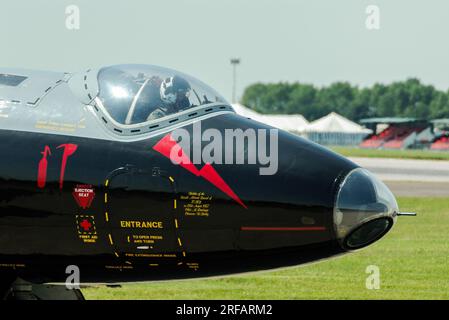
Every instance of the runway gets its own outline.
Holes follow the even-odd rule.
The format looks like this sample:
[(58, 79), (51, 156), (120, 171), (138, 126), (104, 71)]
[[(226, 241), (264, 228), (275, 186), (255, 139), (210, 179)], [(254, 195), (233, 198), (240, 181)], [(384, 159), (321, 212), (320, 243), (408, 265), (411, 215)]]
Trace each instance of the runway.
[(375, 158), (363, 158), (351, 157), (350, 160), (369, 170), (387, 184), (396, 196), (438, 197), (449, 197), (449, 161), (427, 160), (399, 159)]

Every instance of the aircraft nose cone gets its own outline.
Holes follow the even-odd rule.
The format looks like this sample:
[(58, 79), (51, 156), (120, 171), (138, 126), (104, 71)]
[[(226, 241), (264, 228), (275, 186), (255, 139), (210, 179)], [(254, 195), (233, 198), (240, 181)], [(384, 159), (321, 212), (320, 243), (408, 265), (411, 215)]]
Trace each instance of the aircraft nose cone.
[(334, 225), (338, 240), (341, 246), (347, 250), (355, 250), (366, 246), (378, 240), (390, 230), (396, 219), (396, 215), (399, 211), (395, 197), (384, 183), (383, 183), (367, 170), (362, 168), (356, 168), (349, 173), (343, 180), (339, 187), (336, 198), (334, 209)]

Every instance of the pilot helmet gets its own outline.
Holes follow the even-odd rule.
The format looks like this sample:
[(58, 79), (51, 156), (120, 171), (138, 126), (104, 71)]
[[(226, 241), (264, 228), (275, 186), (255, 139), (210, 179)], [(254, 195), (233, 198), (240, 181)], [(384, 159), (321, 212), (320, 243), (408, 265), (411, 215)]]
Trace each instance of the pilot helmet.
[(170, 77), (165, 79), (161, 84), (160, 89), (160, 96), (163, 102), (169, 104), (173, 104), (180, 100), (180, 99), (188, 97), (191, 89), (190, 85), (184, 78), (177, 76), (173, 76), (175, 77)]

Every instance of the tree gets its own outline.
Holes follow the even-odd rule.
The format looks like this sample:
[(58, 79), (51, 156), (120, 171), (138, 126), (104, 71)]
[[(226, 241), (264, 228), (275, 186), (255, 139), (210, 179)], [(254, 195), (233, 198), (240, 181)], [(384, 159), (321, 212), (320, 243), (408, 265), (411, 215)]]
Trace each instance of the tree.
[(432, 85), (424, 85), (417, 78), (412, 78), (405, 81), (394, 82), (388, 85), (382, 84), (376, 84), (368, 88), (360, 88), (353, 86), (346, 82), (339, 82), (320, 88), (314, 86), (310, 84), (292, 83), (258, 83), (251, 85), (245, 89), (242, 100), (243, 104), (261, 113), (301, 114), (309, 120), (314, 120), (334, 111), (354, 121), (369, 117), (413, 117), (426, 119), (449, 118), (449, 92), (438, 91)]

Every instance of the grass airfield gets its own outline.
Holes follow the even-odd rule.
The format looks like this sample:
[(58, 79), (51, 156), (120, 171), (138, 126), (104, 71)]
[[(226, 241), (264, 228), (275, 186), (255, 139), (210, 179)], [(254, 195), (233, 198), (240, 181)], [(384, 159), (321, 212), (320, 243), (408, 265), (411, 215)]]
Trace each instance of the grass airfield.
[(429, 160), (444, 160), (449, 161), (449, 152), (443, 151), (434, 151), (425, 149), (423, 150), (412, 150), (408, 149), (402, 150), (398, 150), (390, 149), (392, 150), (382, 149), (366, 149), (355, 147), (333, 146), (329, 146), (329, 150), (330, 149), (346, 157), (356, 157), (379, 158), (404, 159)]
[[(282, 270), (232, 276), (221, 278), (124, 285), (120, 288), (96, 287), (82, 289), (86, 299), (164, 299), (265, 299), (269, 300), (282, 299), (449, 299), (449, 198), (416, 198), (400, 197), (398, 200), (401, 211), (414, 211), (418, 213), (418, 217), (399, 217), (397, 223), (385, 237), (376, 243), (360, 251), (308, 265)], [(380, 270), (380, 290), (367, 290), (365, 283), (368, 276), (365, 269), (370, 265), (377, 265)]]

